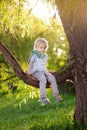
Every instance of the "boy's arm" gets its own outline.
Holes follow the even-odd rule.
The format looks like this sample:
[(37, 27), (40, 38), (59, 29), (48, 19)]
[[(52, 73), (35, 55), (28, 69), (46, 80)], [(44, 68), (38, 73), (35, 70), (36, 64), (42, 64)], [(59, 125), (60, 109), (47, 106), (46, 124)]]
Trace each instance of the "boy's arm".
[(32, 61), (30, 61), (29, 65), (28, 63), (27, 74), (30, 75), (30, 71), (32, 67), (34, 62)]

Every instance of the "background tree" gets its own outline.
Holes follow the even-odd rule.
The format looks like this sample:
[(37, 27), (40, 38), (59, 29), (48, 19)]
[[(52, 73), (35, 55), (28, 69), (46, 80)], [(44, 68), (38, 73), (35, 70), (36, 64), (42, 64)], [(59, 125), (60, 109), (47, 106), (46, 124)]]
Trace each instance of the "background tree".
[(69, 41), (70, 49), (70, 54), (72, 65), (73, 66), (72, 71), (71, 70), (74, 80), (75, 86), (76, 98), (75, 115), (75, 117), (74, 115), (76, 121), (80, 121), (80, 123), (85, 124), (87, 124), (87, 14), (86, 16), (87, 8), (87, 0), (71, 0), (56, 0), (56, 3), (58, 7), (59, 14), (61, 18), (64, 28), (66, 34)]

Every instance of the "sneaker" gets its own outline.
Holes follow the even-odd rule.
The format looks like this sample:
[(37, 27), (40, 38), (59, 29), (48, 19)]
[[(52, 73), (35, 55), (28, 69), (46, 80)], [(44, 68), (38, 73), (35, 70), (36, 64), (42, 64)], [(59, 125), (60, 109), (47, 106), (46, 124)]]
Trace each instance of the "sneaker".
[(59, 97), (54, 97), (54, 100), (57, 102), (62, 102), (64, 100), (60, 97), (62, 96), (57, 96)]
[(45, 105), (46, 104), (50, 104), (51, 103), (48, 98), (42, 98), (41, 97), (40, 102)]

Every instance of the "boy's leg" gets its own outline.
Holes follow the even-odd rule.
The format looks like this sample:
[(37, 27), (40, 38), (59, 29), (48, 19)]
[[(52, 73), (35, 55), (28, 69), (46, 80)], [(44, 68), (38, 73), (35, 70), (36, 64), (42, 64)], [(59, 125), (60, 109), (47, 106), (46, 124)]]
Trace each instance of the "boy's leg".
[(42, 71), (38, 71), (32, 74), (32, 76), (33, 76), (39, 80), (40, 92), (40, 97), (44, 97), (42, 98), (46, 97), (46, 86), (47, 80), (46, 82), (46, 77)]
[(50, 81), (53, 93), (54, 96), (58, 96), (59, 94), (58, 86), (57, 85), (55, 77), (50, 73), (48, 72), (47, 71), (46, 76), (49, 83)]
[(50, 104), (50, 102), (46, 97), (46, 82), (47, 84), (46, 75), (45, 77), (44, 72), (39, 71), (33, 74), (33, 76), (39, 80), (40, 92), (40, 102), (44, 104)]
[(58, 86), (55, 78), (51, 73), (47, 72), (46, 74), (45, 72), (48, 82), (52, 83), (51, 84), (52, 89), (55, 101), (62, 101), (62, 99), (59, 94)]

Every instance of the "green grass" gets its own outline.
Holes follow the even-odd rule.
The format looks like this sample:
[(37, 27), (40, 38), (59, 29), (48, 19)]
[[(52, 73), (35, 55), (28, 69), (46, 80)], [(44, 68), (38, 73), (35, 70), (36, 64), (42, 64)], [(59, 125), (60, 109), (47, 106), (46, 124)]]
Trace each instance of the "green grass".
[[(50, 89), (47, 90), (49, 99), (50, 99), (52, 103), (49, 105), (41, 105), (39, 101), (39, 89), (28, 87), (22, 83), (21, 84), (17, 91), (13, 92), (15, 93), (10, 92), (6, 94), (2, 93), (0, 95), (0, 130), (74, 130), (73, 127), (73, 120), (74, 110), (75, 100), (75, 96), (72, 94), (66, 93), (68, 94), (62, 94), (64, 101), (59, 103), (55, 103), (53, 99), (52, 93)], [(77, 130), (79, 130), (78, 128)]]

